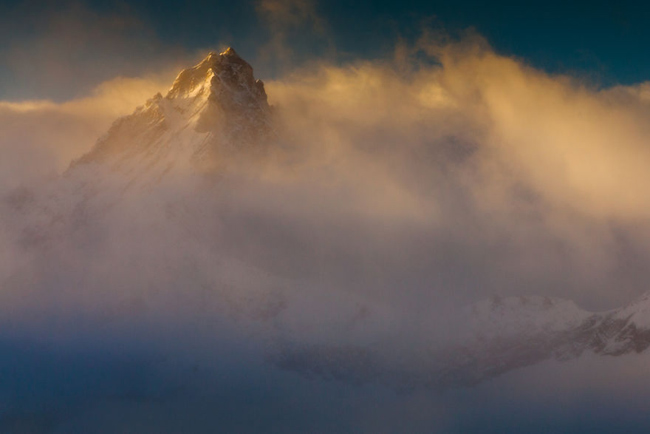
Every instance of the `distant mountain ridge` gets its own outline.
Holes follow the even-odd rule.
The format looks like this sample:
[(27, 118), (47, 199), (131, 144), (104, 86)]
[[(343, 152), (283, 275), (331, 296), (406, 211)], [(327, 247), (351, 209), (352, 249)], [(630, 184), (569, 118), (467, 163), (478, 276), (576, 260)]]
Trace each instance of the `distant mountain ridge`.
[(429, 353), (429, 361), (414, 370), (397, 365), (379, 365), (377, 349), (354, 347), (347, 348), (314, 346), (285, 348), (276, 358), (276, 363), (286, 369), (327, 378), (360, 383), (373, 380), (398, 388), (427, 387), (437, 389), (455, 387), (472, 386), (515, 369), (533, 365), (549, 359), (563, 360), (576, 359), (587, 353), (603, 356), (616, 356), (645, 352), (650, 346), (650, 292), (629, 305), (606, 312), (594, 313), (580, 309), (571, 301), (539, 296), (497, 297), (474, 304), (461, 312), (461, 322), (466, 326), (461, 332), (450, 329), (449, 333), (457, 337), (454, 342)]

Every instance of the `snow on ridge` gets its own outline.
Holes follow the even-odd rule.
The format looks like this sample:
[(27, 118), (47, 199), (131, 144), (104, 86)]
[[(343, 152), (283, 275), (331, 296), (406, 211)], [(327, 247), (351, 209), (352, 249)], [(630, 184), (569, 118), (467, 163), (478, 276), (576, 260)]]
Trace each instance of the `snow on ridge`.
[(633, 323), (639, 328), (650, 329), (650, 292), (644, 294), (634, 302), (624, 307), (612, 311), (612, 318), (623, 320)]
[(611, 319), (622, 320), (635, 323), (638, 328), (650, 329), (650, 291), (628, 305), (603, 312), (591, 312), (578, 307), (572, 300), (542, 296), (531, 295), (527, 296), (501, 297), (496, 296), (473, 304), (465, 309), (465, 313), (473, 324), (479, 328), (492, 328), (493, 332), (504, 333), (515, 332), (517, 328), (530, 327), (552, 331), (566, 330), (579, 325), (588, 319)]
[(471, 328), (485, 336), (500, 337), (506, 337), (516, 335), (533, 333), (541, 331), (556, 332), (565, 330), (578, 326), (593, 314), (580, 308), (572, 301), (563, 299), (540, 296), (519, 296), (517, 297), (495, 297), (477, 303), (465, 309)]

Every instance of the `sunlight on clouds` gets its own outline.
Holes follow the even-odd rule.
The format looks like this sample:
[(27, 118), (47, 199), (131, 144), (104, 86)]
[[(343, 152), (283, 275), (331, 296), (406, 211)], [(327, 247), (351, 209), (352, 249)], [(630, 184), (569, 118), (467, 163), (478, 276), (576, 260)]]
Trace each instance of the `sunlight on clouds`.
[[(474, 42), (470, 39), (455, 43), (419, 42), (419, 48), (435, 54), (440, 64), (426, 65), (400, 60), (397, 64), (364, 61), (344, 66), (322, 63), (268, 84), (270, 98), (278, 107), (290, 136), (307, 147), (314, 161), (351, 161), (347, 169), (355, 174), (353, 185), (391, 180), (415, 203), (420, 204), (418, 214), (453, 233), (456, 219), (448, 204), (453, 184), (472, 198), (474, 210), (489, 227), (473, 235), (482, 241), (509, 238), (517, 268), (541, 276), (555, 269), (570, 268), (577, 285), (592, 289), (618, 266), (618, 238), (611, 225), (622, 228), (632, 225), (644, 255), (650, 251), (642, 222), (648, 217), (650, 198), (644, 190), (650, 181), (647, 169), (650, 162), (648, 110), (644, 97), (648, 84), (600, 90), (587, 87), (573, 77), (550, 75), (527, 66), (519, 60), (498, 55), (481, 40)], [(371, 161), (383, 170), (366, 173), (358, 161)], [(429, 161), (429, 173), (422, 173), (417, 160)], [(393, 200), (396, 209), (409, 206)], [(615, 297), (612, 293), (600, 292), (598, 296)], [(554, 249), (565, 251), (560, 257)]]
[[(645, 167), (650, 156), (644, 142), (650, 132), (633, 108), (608, 102), (601, 92), (587, 89), (562, 77), (553, 77), (525, 68), (513, 61), (488, 53), (485, 58), (455, 59), (449, 66), (445, 63), (445, 72), (462, 78), (463, 86), (471, 86), (480, 96), (490, 123), (490, 136), (485, 137), (485, 143), (498, 150), (500, 161), (517, 171), (517, 175), (550, 200), (561, 206), (601, 217), (644, 218), (648, 208), (647, 199), (639, 188), (647, 178)], [(475, 71), (480, 71), (481, 82), (472, 81)]]
[[(39, 171), (60, 173), (68, 166), (71, 160), (86, 152), (107, 129), (116, 118), (130, 113), (158, 91), (165, 91), (170, 79), (166, 74), (159, 77), (143, 78), (117, 78), (101, 84), (93, 90), (89, 96), (61, 103), (48, 101), (0, 102), (0, 147), (5, 157), (2, 163), (7, 164), (7, 170), (2, 171), (3, 176), (8, 172), (19, 178), (22, 173), (10, 167), (17, 164), (24, 169), (25, 174), (30, 173), (30, 158), (34, 161), (40, 161)], [(26, 151), (30, 156), (24, 156)], [(12, 155), (16, 156), (12, 162)]]
[[(597, 217), (644, 218), (650, 205), (642, 187), (648, 180), (646, 168), (650, 162), (650, 155), (645, 145), (650, 134), (644, 115), (635, 105), (611, 100), (607, 91), (590, 89), (567, 77), (548, 75), (486, 49), (468, 50), (452, 44), (435, 50), (441, 53), (442, 67), (423, 68), (406, 75), (399, 73), (389, 65), (367, 62), (346, 67), (324, 65), (269, 84), (269, 95), (289, 116), (295, 125), (318, 124), (326, 135), (336, 137), (329, 143), (360, 139), (356, 135), (362, 131), (388, 131), (386, 136), (373, 138), (378, 148), (386, 141), (393, 139), (392, 147), (407, 146), (414, 142), (428, 141), (431, 147), (442, 136), (452, 136), (465, 140), (469, 138), (478, 142), (484, 158), (493, 158), (516, 178), (556, 205)], [(629, 94), (643, 101), (646, 85), (624, 89)], [(484, 160), (485, 165), (496, 162)]]
[[(586, 87), (575, 79), (547, 74), (491, 50), (483, 40), (469, 38), (459, 42), (419, 41), (415, 47), (405, 47), (395, 61), (361, 61), (346, 65), (318, 62), (266, 83), (270, 102), (274, 104), (282, 145), (271, 152), (271, 162), (262, 170), (251, 170), (249, 185), (236, 187), (247, 212), (293, 222), (307, 233), (312, 226), (324, 224), (332, 244), (361, 245), (368, 242), (350, 235), (351, 228), (363, 227), (385, 250), (381, 255), (401, 263), (436, 255), (441, 264), (426, 270), (428, 280), (437, 280), (436, 273), (452, 273), (448, 281), (435, 283), (430, 292), (454, 292), (466, 269), (478, 266), (477, 282), (464, 283), (465, 297), (490, 295), (496, 291), (533, 291), (517, 283), (517, 278), (544, 288), (563, 286), (553, 294), (592, 298), (608, 304), (640, 290), (635, 273), (625, 275), (631, 280), (619, 294), (607, 293), (605, 278), (621, 280), (614, 270), (623, 270), (615, 251), (626, 248), (650, 257), (647, 229), (644, 224), (650, 204), (643, 188), (650, 180), (645, 169), (649, 161), (646, 85), (599, 90)], [(164, 93), (174, 74), (145, 78), (118, 78), (99, 85), (89, 96), (58, 104), (46, 101), (0, 102), (0, 144), (5, 156), (1, 172), (6, 190), (43, 173), (62, 172), (71, 160), (88, 150), (115, 118), (128, 113), (159, 91)], [(436, 62), (418, 62), (418, 51), (436, 55)], [(399, 240), (405, 232), (423, 241)]]

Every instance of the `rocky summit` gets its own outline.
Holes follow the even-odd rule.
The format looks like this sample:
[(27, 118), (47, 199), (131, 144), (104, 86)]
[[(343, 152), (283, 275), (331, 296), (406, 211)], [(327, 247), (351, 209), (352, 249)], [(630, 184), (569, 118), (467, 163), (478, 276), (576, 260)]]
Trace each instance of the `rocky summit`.
[(267, 142), (271, 130), (271, 112), (263, 82), (255, 79), (252, 67), (236, 53), (234, 49), (230, 48), (219, 54), (212, 52), (197, 65), (180, 72), (166, 95), (157, 94), (131, 114), (115, 121), (108, 132), (96, 144), (92, 150), (72, 164), (72, 170), (79, 166), (97, 163), (110, 165), (114, 170), (137, 173), (152, 172), (157, 176), (191, 165), (194, 169), (209, 170), (225, 165), (228, 154), (258, 152)]

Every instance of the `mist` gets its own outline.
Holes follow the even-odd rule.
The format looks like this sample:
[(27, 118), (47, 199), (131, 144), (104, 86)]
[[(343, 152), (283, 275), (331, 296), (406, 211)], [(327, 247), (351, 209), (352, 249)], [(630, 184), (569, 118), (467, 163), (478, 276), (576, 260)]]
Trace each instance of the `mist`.
[[(650, 142), (648, 85), (598, 89), (572, 77), (549, 74), (494, 51), (482, 37), (470, 33), (457, 42), (424, 36), (414, 44), (398, 43), (389, 60), (315, 61), (265, 82), (274, 113), (276, 141), (262, 159), (233, 159), (220, 174), (205, 174), (183, 165), (168, 178), (124, 188), (123, 174), (97, 166), (81, 168), (77, 179), (68, 164), (88, 151), (114, 118), (127, 114), (171, 83), (169, 74), (106, 81), (88, 95), (65, 102), (38, 101), (0, 102), (0, 193), (0, 300), (1, 345), (12, 383), (0, 391), (3, 407), (0, 425), (12, 432), (113, 432), (127, 426), (142, 432), (208, 432), (215, 425), (232, 432), (397, 432), (406, 418), (411, 432), (469, 432), (489, 426), (515, 429), (504, 409), (514, 405), (527, 431), (531, 421), (551, 419), (550, 429), (571, 427), (567, 411), (552, 401), (559, 386), (569, 409), (583, 415), (594, 409), (591, 394), (604, 407), (621, 394), (632, 403), (640, 403), (645, 393), (629, 386), (647, 373), (642, 363), (593, 362), (593, 370), (575, 378), (576, 367), (558, 362), (535, 367), (545, 384), (517, 371), (473, 389), (445, 392), (395, 387), (398, 379), (426, 371), (437, 348), (462, 332), (461, 307), (494, 295), (542, 295), (572, 299), (589, 310), (603, 310), (622, 305), (646, 291), (648, 244), (647, 162)], [(327, 358), (357, 354), (361, 364), (324, 380), (316, 365), (310, 375), (292, 372), (282, 355), (300, 348), (328, 348)], [(606, 373), (629, 371), (625, 381), (592, 384)], [(641, 423), (635, 410), (617, 407), (614, 412)], [(87, 197), (75, 182), (85, 179), (97, 196)], [(316, 21), (312, 8), (304, 7), (299, 15)], [(272, 43), (282, 48), (282, 32)], [(276, 10), (266, 1), (265, 14)]]

